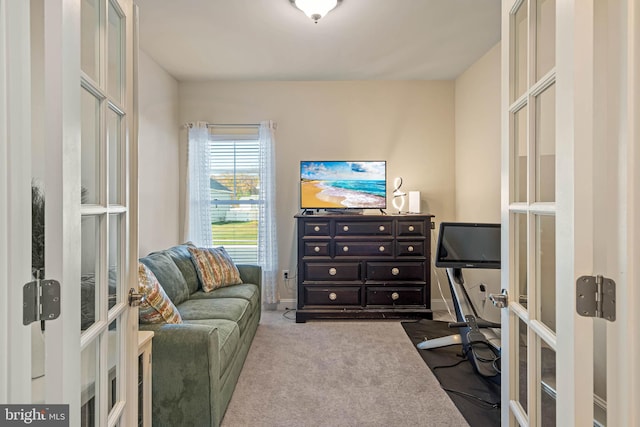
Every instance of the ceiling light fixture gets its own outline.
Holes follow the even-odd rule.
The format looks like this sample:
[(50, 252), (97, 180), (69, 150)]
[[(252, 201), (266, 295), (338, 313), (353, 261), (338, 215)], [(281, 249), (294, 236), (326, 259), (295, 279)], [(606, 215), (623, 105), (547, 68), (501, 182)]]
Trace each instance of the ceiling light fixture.
[(310, 18), (316, 23), (329, 12), (335, 8), (343, 0), (289, 0), (293, 5), (302, 11)]

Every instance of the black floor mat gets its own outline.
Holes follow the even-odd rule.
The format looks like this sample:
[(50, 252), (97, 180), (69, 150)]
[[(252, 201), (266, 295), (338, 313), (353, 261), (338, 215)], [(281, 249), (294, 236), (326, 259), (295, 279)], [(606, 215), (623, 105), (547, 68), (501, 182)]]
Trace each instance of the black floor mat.
[[(477, 374), (467, 359), (462, 357), (462, 345), (454, 345), (431, 350), (420, 350), (416, 349), (439, 381), (442, 387), (446, 391), (469, 424), (474, 427), (500, 426), (500, 386)], [(426, 338), (435, 338), (455, 334), (459, 330), (448, 328), (447, 322), (442, 322), (422, 319), (424, 320), (402, 322), (403, 327), (414, 345), (422, 341)]]

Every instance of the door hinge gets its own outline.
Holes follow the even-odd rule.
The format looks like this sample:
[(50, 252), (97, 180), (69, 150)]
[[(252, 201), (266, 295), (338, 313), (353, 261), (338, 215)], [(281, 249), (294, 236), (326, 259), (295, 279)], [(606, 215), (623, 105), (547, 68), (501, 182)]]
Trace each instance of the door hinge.
[(60, 285), (59, 281), (47, 279), (48, 280), (38, 280), (30, 282), (24, 285), (23, 290), (23, 324), (28, 325), (33, 322), (43, 320), (43, 321), (57, 319), (60, 314)]
[(582, 276), (577, 279), (576, 284), (576, 309), (578, 314), (585, 317), (593, 317), (602, 318), (612, 322), (616, 320), (616, 312), (615, 301), (616, 297), (615, 290), (615, 281), (598, 274), (597, 276)]

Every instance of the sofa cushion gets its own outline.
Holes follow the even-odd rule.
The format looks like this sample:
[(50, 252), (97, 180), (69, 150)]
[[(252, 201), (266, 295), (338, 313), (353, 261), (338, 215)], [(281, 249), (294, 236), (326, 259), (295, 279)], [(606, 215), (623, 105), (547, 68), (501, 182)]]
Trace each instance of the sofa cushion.
[(213, 248), (201, 248), (187, 247), (190, 253), (204, 291), (208, 292), (221, 287), (243, 283), (237, 268), (226, 251), (223, 247)]
[(148, 267), (154, 274), (162, 286), (167, 295), (176, 306), (189, 298), (189, 290), (181, 272), (167, 251), (160, 251), (152, 253), (147, 256), (139, 260)]
[(237, 285), (219, 288), (210, 292), (197, 291), (190, 296), (190, 299), (199, 299), (222, 298), (240, 298), (249, 301), (252, 311), (259, 303), (260, 297), (258, 285), (246, 283)]
[(201, 287), (195, 266), (192, 261), (190, 252), (188, 251), (188, 247), (195, 247), (191, 242), (180, 245), (174, 246), (166, 250), (166, 251), (173, 260), (178, 268), (181, 272), (185, 280), (190, 294), (194, 293)]
[(237, 298), (210, 298), (208, 299), (190, 299), (177, 306), (178, 309), (184, 321), (211, 319), (224, 319), (233, 321), (237, 323), (239, 327), (241, 336), (243, 334), (252, 312), (248, 300)]
[(180, 314), (175, 306), (167, 296), (154, 274), (144, 263), (138, 263), (138, 285), (139, 291), (145, 296), (139, 307), (139, 318), (141, 323), (181, 323), (182, 321)]
[(218, 330), (219, 354), (220, 362), (219, 376), (222, 377), (234, 359), (236, 353), (237, 353), (240, 341), (240, 332), (237, 323), (229, 320), (221, 319), (202, 319), (200, 320), (192, 320), (185, 322), (191, 324), (198, 324), (216, 327)]

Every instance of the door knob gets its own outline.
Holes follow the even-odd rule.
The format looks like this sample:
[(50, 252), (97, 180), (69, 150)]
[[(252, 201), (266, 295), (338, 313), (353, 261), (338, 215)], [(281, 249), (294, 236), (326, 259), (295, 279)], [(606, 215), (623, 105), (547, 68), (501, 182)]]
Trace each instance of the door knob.
[(502, 289), (501, 293), (499, 294), (489, 294), (489, 298), (495, 307), (499, 308), (503, 308), (507, 307), (509, 302), (508, 297), (508, 293), (506, 289)]
[(144, 294), (136, 292), (133, 288), (130, 288), (128, 296), (128, 302), (129, 306), (134, 307), (140, 306), (141, 304), (144, 300)]

